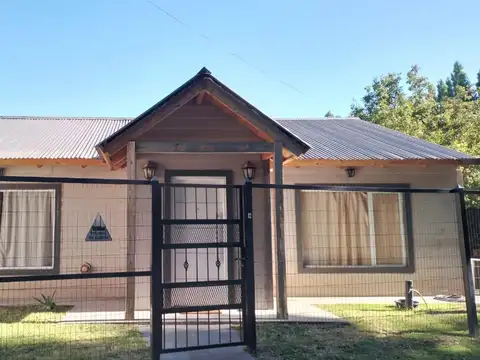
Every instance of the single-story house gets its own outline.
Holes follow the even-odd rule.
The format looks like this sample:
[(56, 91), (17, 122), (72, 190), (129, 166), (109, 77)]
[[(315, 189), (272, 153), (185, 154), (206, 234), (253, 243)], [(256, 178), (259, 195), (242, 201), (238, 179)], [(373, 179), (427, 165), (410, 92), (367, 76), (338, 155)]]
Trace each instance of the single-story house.
[[(272, 119), (234, 92), (204, 68), (189, 80), (136, 118), (91, 118), (12, 116), (0, 116), (0, 176), (21, 176), (134, 179), (144, 179), (144, 167), (149, 161), (157, 164), (156, 175), (160, 182), (207, 184), (245, 183), (242, 168), (247, 161), (257, 167), (253, 183), (366, 185), (420, 188), (453, 188), (462, 183), (459, 167), (478, 162), (468, 155), (355, 118)], [(276, 219), (283, 219), (286, 264), (284, 284), (288, 297), (389, 296), (402, 294), (404, 280), (414, 279), (416, 288), (426, 295), (463, 292), (460, 249), (462, 242), (453, 194), (349, 193), (304, 190), (284, 191), (284, 217), (277, 217), (273, 190), (253, 189), (256, 297), (258, 308), (271, 308), (278, 280), (276, 261)], [(0, 186), (0, 276), (43, 273), (77, 273), (83, 271), (104, 272), (149, 269), (151, 256), (151, 188), (147, 186), (83, 184), (22, 184), (3, 181)], [(49, 290), (57, 288), (57, 298), (69, 300), (121, 299), (135, 291), (135, 309), (149, 309), (149, 278), (137, 278), (135, 282), (124, 279), (90, 279), (82, 283), (66, 280), (48, 286)], [(0, 284), (1, 300), (28, 299), (44, 291), (41, 284), (11, 284)], [(199, 210), (201, 202), (207, 211), (213, 200), (215, 208), (225, 205), (226, 199), (202, 200), (186, 193), (175, 200), (182, 206), (193, 205)], [(207, 265), (199, 271), (208, 271)]]

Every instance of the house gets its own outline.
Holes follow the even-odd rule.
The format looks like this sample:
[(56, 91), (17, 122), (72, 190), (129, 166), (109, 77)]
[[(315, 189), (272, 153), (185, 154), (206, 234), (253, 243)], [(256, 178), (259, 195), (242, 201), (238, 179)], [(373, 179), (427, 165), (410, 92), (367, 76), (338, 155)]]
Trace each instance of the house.
[[(144, 179), (144, 166), (150, 161), (157, 164), (156, 176), (160, 181), (201, 184), (243, 184), (242, 166), (248, 161), (257, 167), (253, 183), (322, 184), (424, 188), (454, 188), (461, 183), (458, 168), (479, 162), (465, 154), (354, 118), (302, 119), (272, 119), (246, 101), (204, 69), (156, 104), (135, 118), (85, 118), (0, 116), (0, 164), (4, 176), (69, 177), (115, 179)], [(401, 294), (405, 279), (413, 279), (418, 289), (427, 295), (462, 292), (461, 241), (454, 194), (394, 193), (365, 192), (351, 193), (305, 190), (287, 190), (275, 193), (267, 189), (253, 189), (256, 296), (258, 308), (270, 308), (279, 285), (285, 287), (288, 297), (330, 296), (395, 296)], [(26, 184), (5, 182), (0, 185), (0, 275), (124, 271), (149, 269), (151, 256), (151, 194), (148, 186), (68, 184)], [(94, 279), (77, 282), (62, 280), (56, 296), (65, 299), (122, 299), (135, 291), (135, 309), (149, 309), (149, 279), (137, 278), (134, 282), (123, 279)], [(0, 284), (1, 300), (28, 299), (43, 291), (56, 288), (59, 284), (46, 282), (28, 286)], [(276, 238), (278, 220), (284, 218), (286, 269), (282, 277), (277, 274)], [(219, 192), (214, 200), (203, 199), (203, 215), (212, 205), (218, 209), (225, 206), (225, 193)], [(185, 193), (172, 202), (180, 207), (198, 206), (195, 195)], [(277, 215), (279, 193), (283, 195), (284, 217)], [(30, 213), (43, 214), (33, 219), (24, 215)], [(36, 246), (30, 245), (34, 235)], [(210, 271), (208, 265), (200, 271)]]

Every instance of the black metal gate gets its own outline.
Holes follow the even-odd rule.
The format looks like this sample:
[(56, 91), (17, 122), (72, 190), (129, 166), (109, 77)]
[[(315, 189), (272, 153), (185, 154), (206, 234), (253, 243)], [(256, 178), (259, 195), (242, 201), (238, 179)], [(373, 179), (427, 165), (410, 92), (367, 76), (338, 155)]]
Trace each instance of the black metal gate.
[(252, 229), (252, 192), (251, 183), (243, 186), (220, 185), (165, 184), (153, 183), (152, 188), (152, 277), (151, 281), (152, 307), (151, 339), (152, 359), (156, 359), (163, 353), (230, 346), (247, 345), (250, 351), (255, 352), (256, 337), (255, 331)]

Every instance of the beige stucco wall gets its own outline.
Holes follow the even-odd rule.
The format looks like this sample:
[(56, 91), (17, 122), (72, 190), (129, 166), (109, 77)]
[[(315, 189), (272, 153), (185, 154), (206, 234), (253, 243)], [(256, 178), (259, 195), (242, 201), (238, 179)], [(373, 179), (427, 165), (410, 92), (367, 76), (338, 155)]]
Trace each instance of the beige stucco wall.
[[(257, 175), (254, 182), (263, 182), (262, 161), (260, 155), (236, 154), (227, 155), (213, 154), (198, 155), (193, 154), (163, 155), (137, 155), (137, 178), (143, 177), (142, 168), (148, 160), (152, 160), (160, 164), (157, 176), (159, 181), (163, 183), (165, 170), (232, 170), (234, 184), (244, 184), (244, 178), (241, 169), (245, 161), (252, 161), (257, 167)], [(271, 251), (269, 241), (266, 237), (269, 231), (264, 221), (254, 221), (254, 227), (255, 275), (257, 308), (267, 308), (272, 306), (271, 268), (266, 264), (271, 264)], [(150, 230), (151, 218), (151, 189), (147, 187), (140, 187), (137, 191), (136, 253), (136, 270), (142, 270), (151, 266), (151, 234)], [(150, 305), (150, 280), (138, 278), (136, 285), (136, 309), (148, 309)], [(254, 211), (259, 213), (266, 217), (267, 210), (266, 205), (266, 196), (256, 196), (253, 200)]]
[[(284, 192), (285, 198), (285, 231), (287, 271), (287, 296), (394, 296), (402, 294), (405, 280), (410, 279), (414, 281), (414, 287), (425, 295), (463, 293), (462, 273), (455, 201), (455, 194), (411, 194), (414, 247), (416, 268), (413, 274), (368, 274), (352, 273), (348, 274), (330, 273), (304, 274), (298, 271), (295, 201), (294, 191), (288, 190)], [(284, 168), (284, 183), (289, 184), (362, 184), (401, 183), (408, 184), (413, 188), (454, 188), (457, 184), (457, 172), (455, 166), (427, 166), (425, 167), (401, 166), (382, 168), (371, 167), (358, 169), (355, 177), (349, 179), (343, 169), (327, 167), (302, 167), (298, 168), (288, 167)]]
[[(93, 272), (103, 272), (126, 271), (126, 185), (72, 184), (63, 184), (61, 198), (60, 274), (80, 273), (80, 267), (85, 262), (91, 263)], [(56, 298), (63, 303), (70, 302), (85, 302), (93, 300), (123, 297), (125, 293), (125, 279), (92, 279), (88, 280), (71, 280), (28, 283), (18, 283), (0, 284), (0, 302), (32, 302), (32, 296), (49, 295), (56, 289)], [(112, 172), (106, 167), (52, 166), (32, 167), (8, 167), (5, 175), (14, 176), (70, 177), (88, 178), (126, 178), (126, 173), (122, 170)], [(95, 217), (99, 213), (103, 217), (113, 241), (103, 242), (86, 242), (85, 238)]]
[[(413, 231), (416, 269), (414, 274), (298, 274), (296, 226), (294, 192), (289, 190), (285, 194), (285, 233), (287, 253), (287, 296), (367, 296), (402, 295), (404, 280), (412, 279), (416, 288), (427, 296), (439, 293), (463, 293), (462, 276), (454, 195), (412, 194)], [(62, 189), (61, 252), (60, 267), (62, 273), (78, 273), (82, 262), (92, 263), (94, 272), (121, 271), (126, 270), (126, 185), (98, 185), (64, 184)], [(413, 187), (440, 187), (453, 188), (458, 182), (456, 169), (452, 166), (432, 166), (426, 167), (399, 166), (388, 168), (361, 168), (353, 179), (346, 178), (344, 170), (336, 168), (316, 167), (284, 168), (284, 180), (285, 184), (318, 183), (406, 183)], [(85, 302), (113, 298), (123, 298), (125, 294), (125, 279), (98, 279), (94, 280), (55, 281), (38, 283), (6, 284), (0, 285), (0, 302), (31, 302), (31, 297), (43, 292), (47, 294), (56, 289), (58, 298), (62, 302)], [(274, 283), (275, 257), (269, 237), (270, 230), (267, 200), (270, 195), (268, 190), (254, 189), (253, 205), (254, 211), (255, 272), (257, 308), (271, 308), (273, 301), (272, 294)], [(225, 155), (193, 155), (137, 155), (137, 179), (143, 179), (142, 166), (149, 160), (157, 161), (161, 166), (157, 174), (161, 183), (165, 169), (233, 170), (235, 184), (243, 184), (241, 167), (248, 159), (257, 165), (256, 183), (268, 181), (268, 169), (263, 173), (260, 155), (232, 154)], [(151, 262), (151, 186), (141, 185), (136, 187), (136, 270), (149, 270)], [(126, 178), (126, 172), (122, 170), (112, 172), (102, 167), (86, 167), (46, 166), (41, 168), (33, 167), (8, 167), (6, 175), (87, 177), (104, 178)], [(111, 242), (85, 242), (85, 237), (97, 212), (102, 215), (113, 238)], [(150, 309), (150, 283), (148, 278), (136, 278), (136, 309)]]

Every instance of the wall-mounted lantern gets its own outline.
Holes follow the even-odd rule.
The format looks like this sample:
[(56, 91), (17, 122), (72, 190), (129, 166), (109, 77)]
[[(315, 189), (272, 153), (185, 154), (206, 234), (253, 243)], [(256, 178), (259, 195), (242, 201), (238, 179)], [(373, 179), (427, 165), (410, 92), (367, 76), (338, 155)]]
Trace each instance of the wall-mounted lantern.
[(157, 165), (156, 163), (152, 161), (148, 161), (144, 167), (143, 166), (144, 175), (147, 180), (151, 180), (155, 175), (157, 167)]
[(248, 161), (243, 165), (242, 169), (244, 177), (246, 181), (251, 181), (253, 180), (255, 176), (256, 168), (250, 161)]
[(348, 177), (351, 178), (355, 176), (356, 172), (356, 168), (352, 167), (348, 167), (350, 168), (346, 168), (345, 171)]

